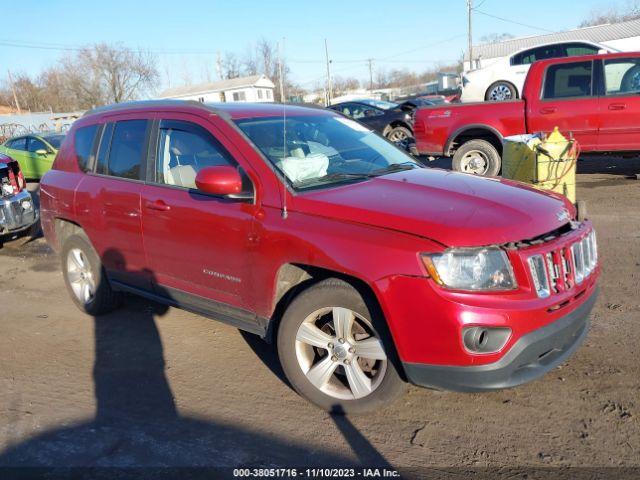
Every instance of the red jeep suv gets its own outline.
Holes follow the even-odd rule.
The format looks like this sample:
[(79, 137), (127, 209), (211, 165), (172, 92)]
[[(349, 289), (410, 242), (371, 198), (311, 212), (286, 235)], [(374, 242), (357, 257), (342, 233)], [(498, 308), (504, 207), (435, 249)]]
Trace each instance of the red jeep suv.
[(87, 314), (100, 315), (118, 307), (122, 292), (131, 292), (226, 323), (276, 342), (282, 367), (296, 391), (322, 408), (358, 413), (381, 406), (401, 393), (406, 381), (426, 387), (464, 391), (480, 391), (509, 387), (533, 380), (566, 360), (585, 338), (599, 274), (595, 234), (589, 220), (577, 221), (574, 206), (561, 196), (542, 193), (515, 182), (424, 168), (401, 150), (361, 125), (329, 110), (270, 104), (206, 104), (176, 101), (150, 101), (98, 108), (76, 121), (66, 138), (52, 168), (41, 181), (42, 226), (50, 244), (61, 252), (63, 274), (72, 299)]

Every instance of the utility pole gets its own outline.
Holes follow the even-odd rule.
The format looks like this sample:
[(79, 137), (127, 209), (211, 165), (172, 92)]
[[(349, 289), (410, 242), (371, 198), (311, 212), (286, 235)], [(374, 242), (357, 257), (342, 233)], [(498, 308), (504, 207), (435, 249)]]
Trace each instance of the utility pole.
[(327, 105), (329, 105), (330, 104), (333, 97), (332, 86), (330, 66), (330, 63), (328, 51), (328, 47), (326, 37), (325, 39), (325, 50), (326, 58), (327, 80), (327, 84), (328, 94)]
[(470, 66), (469, 70), (473, 70), (474, 67), (473, 62), (472, 39), (472, 0), (467, 0), (468, 16), (468, 42), (469, 62)]
[(8, 71), (8, 77), (12, 92), (13, 92), (14, 99), (18, 113), (19, 114), (21, 114), (21, 108), (18, 99), (14, 84), (10, 70), (8, 68), (7, 73)]
[(366, 61), (368, 62), (369, 74), (370, 78), (369, 89), (371, 92), (373, 89), (373, 72), (372, 67), (373, 59), (370, 58)]

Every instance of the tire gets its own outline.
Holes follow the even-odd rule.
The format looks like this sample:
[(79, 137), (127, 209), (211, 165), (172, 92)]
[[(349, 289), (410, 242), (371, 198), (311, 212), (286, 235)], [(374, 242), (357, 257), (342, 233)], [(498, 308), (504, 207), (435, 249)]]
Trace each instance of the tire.
[(504, 81), (498, 81), (491, 85), (487, 90), (485, 96), (485, 101), (504, 101), (513, 100), (518, 98), (518, 94), (516, 89), (514, 85), (508, 82)]
[(464, 143), (457, 149), (453, 157), (452, 168), (459, 172), (467, 173), (484, 176), (497, 176), (500, 171), (501, 165), (501, 157), (497, 150), (489, 141), (479, 140), (471, 140)]
[[(363, 413), (383, 407), (399, 397), (405, 391), (405, 384), (400, 375), (399, 362), (385, 322), (375, 302), (366, 294), (362, 295), (351, 285), (341, 280), (329, 279), (316, 284), (303, 291), (294, 299), (285, 312), (279, 325), (277, 341), (279, 358), (284, 372), (294, 388), (299, 394), (322, 409), (336, 413)], [(359, 349), (362, 353), (365, 348), (370, 357), (358, 354)], [(340, 337), (339, 331), (345, 332)]]
[(408, 128), (401, 126), (392, 127), (387, 133), (386, 136), (388, 140), (395, 143), (412, 138), (413, 138), (412, 132)]
[(42, 236), (42, 232), (41, 227), (39, 220), (26, 230), (18, 234), (10, 235), (5, 235), (4, 238), (0, 237), (0, 246), (5, 246), (11, 248), (19, 248)]
[(122, 298), (120, 293), (112, 290), (101, 262), (86, 236), (79, 234), (74, 234), (67, 238), (64, 242), (61, 254), (63, 275), (67, 289), (73, 301), (81, 311), (94, 316), (102, 315), (111, 312), (120, 306)]

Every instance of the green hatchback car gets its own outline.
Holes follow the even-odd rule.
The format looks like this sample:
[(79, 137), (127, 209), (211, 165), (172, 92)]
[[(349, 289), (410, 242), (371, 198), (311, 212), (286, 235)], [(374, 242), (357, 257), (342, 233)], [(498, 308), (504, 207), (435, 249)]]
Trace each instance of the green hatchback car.
[(39, 179), (50, 169), (65, 134), (58, 132), (52, 132), (50, 133), (44, 133), (30, 134), (18, 136), (8, 139), (4, 144), (0, 145), (0, 153), (3, 153), (17, 160), (26, 179)]

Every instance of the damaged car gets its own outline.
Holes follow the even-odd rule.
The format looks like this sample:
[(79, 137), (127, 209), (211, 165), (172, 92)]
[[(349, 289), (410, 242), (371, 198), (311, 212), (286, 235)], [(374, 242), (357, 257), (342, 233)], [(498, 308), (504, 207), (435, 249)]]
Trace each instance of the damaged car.
[(26, 236), (36, 227), (38, 220), (38, 213), (31, 196), (27, 189), (26, 181), (17, 161), (6, 155), (0, 153), (0, 246), (4, 242)]

